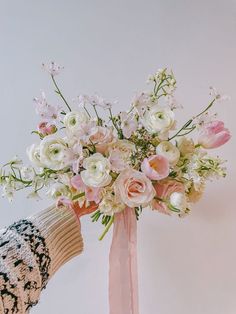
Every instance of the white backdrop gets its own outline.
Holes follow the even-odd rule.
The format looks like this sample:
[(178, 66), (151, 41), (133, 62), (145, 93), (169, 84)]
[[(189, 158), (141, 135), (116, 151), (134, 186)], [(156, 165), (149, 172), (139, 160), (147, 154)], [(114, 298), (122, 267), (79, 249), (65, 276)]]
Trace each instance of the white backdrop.
[[(25, 159), (25, 149), (35, 138), (30, 132), (38, 122), (31, 99), (44, 89), (53, 103), (58, 100), (53, 94), (50, 80), (40, 67), (42, 63), (52, 59), (65, 66), (64, 72), (58, 79), (66, 95), (71, 99), (80, 93), (98, 93), (111, 100), (119, 100), (119, 109), (125, 109), (135, 93), (145, 87), (146, 77), (158, 68), (168, 66), (174, 70), (178, 81), (178, 99), (186, 108), (178, 114), (181, 121), (198, 112), (209, 101), (208, 88), (211, 84), (233, 97), (230, 102), (218, 105), (217, 110), (233, 133), (235, 133), (236, 95), (235, 83), (236, 59), (236, 0), (202, 0), (194, 1), (128, 0), (124, 1), (102, 0), (70, 0), (32, 1), (0, 0), (0, 57), (1, 121), (0, 127), (1, 141), (0, 163), (2, 164), (17, 153)], [(228, 177), (208, 186), (204, 199), (194, 207), (191, 215), (183, 220), (167, 217), (151, 212), (144, 212), (138, 227), (139, 245), (140, 306), (142, 314), (236, 314), (236, 223), (235, 200), (236, 169), (235, 156), (235, 137), (220, 151), (220, 155), (228, 159)], [(38, 305), (31, 313), (58, 314), (108, 314), (108, 258), (110, 235), (101, 244), (97, 239), (101, 229), (85, 218), (83, 222), (83, 231), (85, 242), (85, 253), (64, 266), (49, 284)], [(25, 193), (20, 193), (11, 205), (4, 199), (0, 199), (1, 227), (48, 205), (47, 201), (37, 202), (25, 200)]]

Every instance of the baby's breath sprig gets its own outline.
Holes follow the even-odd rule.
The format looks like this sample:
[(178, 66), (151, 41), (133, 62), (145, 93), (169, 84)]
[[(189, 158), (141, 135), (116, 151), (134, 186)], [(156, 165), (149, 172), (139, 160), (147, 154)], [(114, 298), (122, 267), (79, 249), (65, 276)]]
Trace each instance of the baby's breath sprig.
[(157, 71), (154, 75), (149, 78), (149, 81), (153, 82), (154, 84), (153, 92), (151, 94), (151, 98), (153, 102), (154, 102), (159, 99), (163, 96), (171, 95), (175, 89), (176, 87), (176, 80), (172, 71), (168, 72), (167, 68), (163, 69), (161, 69)]

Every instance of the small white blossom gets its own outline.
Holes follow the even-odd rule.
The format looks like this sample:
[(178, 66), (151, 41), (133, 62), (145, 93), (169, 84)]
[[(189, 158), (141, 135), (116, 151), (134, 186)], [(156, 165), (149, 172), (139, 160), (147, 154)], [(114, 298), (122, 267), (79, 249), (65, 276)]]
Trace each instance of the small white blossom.
[(114, 214), (122, 211), (125, 209), (126, 205), (118, 200), (112, 187), (108, 187), (103, 190), (103, 195), (102, 200), (99, 204), (99, 206), (98, 208), (100, 211), (102, 213), (109, 216), (113, 216)]
[(27, 195), (28, 200), (29, 199), (33, 199), (37, 201), (43, 200), (42, 199), (37, 191), (34, 191), (30, 193)]
[(96, 133), (97, 124), (96, 121), (90, 121), (82, 126), (84, 127), (79, 129), (77, 134), (81, 141), (86, 143), (90, 143), (91, 145), (90, 138), (90, 137)]
[(62, 109), (62, 107), (60, 106), (54, 106), (48, 103), (44, 92), (42, 92), (41, 95), (42, 96), (38, 98), (36, 97), (33, 99), (35, 103), (36, 107), (35, 109), (37, 114), (45, 121), (49, 121), (58, 119), (59, 116)]
[(15, 166), (19, 166), (23, 164), (23, 162), (17, 155), (15, 156), (10, 160), (9, 164), (11, 164)]
[(183, 109), (183, 107), (180, 103), (179, 105), (177, 101), (174, 96), (173, 98), (173, 96), (174, 95), (167, 95), (165, 98), (167, 104), (170, 108), (172, 110), (179, 109)]
[(204, 126), (204, 125), (209, 123), (215, 120), (216, 120), (217, 116), (217, 113), (213, 114), (212, 114), (208, 111), (196, 118), (194, 118), (194, 125), (198, 128), (200, 128)]
[(224, 101), (232, 99), (230, 97), (230, 96), (223, 94), (222, 96), (222, 94), (218, 92), (216, 88), (211, 86), (210, 89), (210, 95), (214, 97), (216, 100), (217, 101)]
[(59, 74), (64, 67), (59, 65), (53, 61), (52, 61), (48, 64), (44, 64), (43, 62), (42, 67), (42, 68), (48, 72), (51, 76), (55, 76)]
[(112, 103), (109, 102), (103, 99), (103, 98), (96, 94), (95, 94), (91, 96), (85, 95), (81, 95), (78, 97), (79, 105), (81, 106), (85, 106), (89, 104), (93, 106), (98, 106), (104, 109), (111, 109), (112, 107)]
[(138, 122), (135, 116), (132, 112), (129, 114), (126, 112), (121, 112), (120, 115), (121, 123), (121, 127), (123, 134), (127, 139), (131, 137), (132, 133), (136, 131), (138, 126)]
[(132, 102), (133, 106), (140, 117), (142, 118), (147, 109), (153, 105), (151, 101), (150, 95), (146, 93), (142, 93), (140, 94), (135, 96), (135, 97)]
[(50, 186), (49, 190), (47, 191), (47, 195), (54, 199), (57, 199), (62, 196), (69, 196), (70, 192), (68, 186), (64, 185), (66, 184), (60, 183), (59, 182)]
[(35, 174), (33, 168), (31, 167), (23, 166), (20, 170), (21, 176), (23, 180), (28, 181), (32, 181), (34, 177)]
[(13, 200), (14, 195), (15, 191), (15, 188), (12, 181), (8, 178), (5, 181), (5, 182), (2, 187), (2, 196), (7, 198), (9, 202), (12, 202)]

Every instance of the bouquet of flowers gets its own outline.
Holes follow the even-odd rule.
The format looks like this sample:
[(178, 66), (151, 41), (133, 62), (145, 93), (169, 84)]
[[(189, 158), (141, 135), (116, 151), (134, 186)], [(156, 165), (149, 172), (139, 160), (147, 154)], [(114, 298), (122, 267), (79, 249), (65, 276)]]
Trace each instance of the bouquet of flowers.
[(57, 95), (61, 98), (65, 106), (53, 105), (48, 102), (44, 93), (34, 100), (36, 111), (40, 118), (39, 126), (32, 133), (38, 136), (39, 140), (28, 148), (27, 152), (31, 165), (26, 167), (17, 156), (2, 166), (0, 172), (0, 183), (3, 188), (3, 194), (11, 201), (16, 190), (32, 187), (29, 198), (40, 198), (39, 192), (45, 188), (47, 194), (54, 200), (58, 208), (64, 207), (73, 209), (78, 217), (92, 213), (92, 221), (101, 220), (105, 230), (99, 239), (102, 239), (114, 223), (113, 236), (110, 254), (109, 292), (110, 314), (138, 314), (137, 245), (137, 222), (143, 209), (149, 208), (168, 215), (175, 214), (182, 218), (190, 212), (191, 203), (197, 202), (204, 192), (206, 181), (226, 175), (224, 160), (209, 155), (207, 151), (225, 144), (230, 138), (230, 132), (212, 111), (213, 104), (228, 98), (219, 94), (214, 88), (209, 89), (211, 98), (207, 106), (199, 113), (193, 116), (178, 129), (175, 117), (175, 111), (181, 108), (175, 100), (176, 80), (174, 74), (166, 69), (160, 69), (147, 80), (152, 86), (149, 92), (142, 92), (135, 97), (127, 111), (114, 113), (115, 103), (108, 102), (97, 95), (79, 95), (73, 109), (62, 93), (55, 78), (63, 68), (53, 62), (42, 67), (49, 73)]
[(181, 127), (177, 130), (175, 115), (175, 111), (180, 108), (174, 97), (174, 92), (176, 88), (176, 80), (174, 74), (166, 69), (161, 69), (147, 79), (153, 88), (148, 92), (143, 92), (136, 96), (127, 110), (114, 114), (113, 110), (116, 105), (111, 103), (96, 95), (91, 96), (79, 95), (73, 110), (59, 88), (55, 78), (63, 68), (53, 62), (48, 65), (43, 64), (43, 68), (49, 73), (54, 85), (55, 91), (64, 103), (65, 109), (60, 105), (53, 105), (48, 102), (44, 93), (38, 98), (34, 98), (35, 108), (40, 120), (38, 127), (32, 133), (39, 137), (39, 141), (31, 145), (27, 150), (28, 157), (32, 165), (26, 167), (20, 159), (16, 157), (1, 167), (0, 174), (0, 183), (3, 188), (3, 194), (11, 201), (15, 191), (30, 187), (34, 190), (28, 196), (39, 198), (39, 192), (45, 187), (46, 194), (56, 200), (57, 206), (79, 206), (79, 208), (91, 208), (93, 212), (92, 220), (97, 222), (100, 218), (105, 228), (102, 239), (114, 221), (116, 213), (133, 208), (138, 219), (143, 209), (149, 208), (168, 215), (175, 214), (182, 217), (189, 213), (191, 204), (199, 200), (203, 192), (207, 180), (220, 177), (225, 177), (226, 173), (223, 160), (218, 157), (213, 157), (208, 154), (208, 150), (221, 146), (230, 139), (230, 133), (211, 111), (214, 104), (228, 97), (219, 95), (213, 87), (210, 92), (211, 98), (209, 103), (203, 111), (192, 117)]

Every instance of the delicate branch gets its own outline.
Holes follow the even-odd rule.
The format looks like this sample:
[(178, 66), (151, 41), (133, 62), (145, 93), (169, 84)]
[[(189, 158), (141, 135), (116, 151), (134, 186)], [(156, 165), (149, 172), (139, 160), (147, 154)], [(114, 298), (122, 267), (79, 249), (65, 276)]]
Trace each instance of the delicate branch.
[(72, 110), (68, 103), (64, 97), (57, 84), (53, 75), (51, 75), (52, 80), (56, 89), (56, 93), (60, 95), (60, 96), (63, 100), (67, 107), (69, 111), (73, 111)]
[[(188, 134), (192, 132), (196, 127), (197, 126), (193, 126), (190, 128), (188, 128), (192, 123), (195, 119), (199, 117), (209, 110), (213, 105), (216, 99), (214, 98), (206, 108), (201, 112), (199, 114), (192, 118), (183, 125), (183, 126), (178, 132), (168, 139), (169, 141), (173, 139), (178, 136), (183, 136)], [(179, 134), (183, 131), (185, 131), (186, 130), (191, 130), (183, 134)]]

